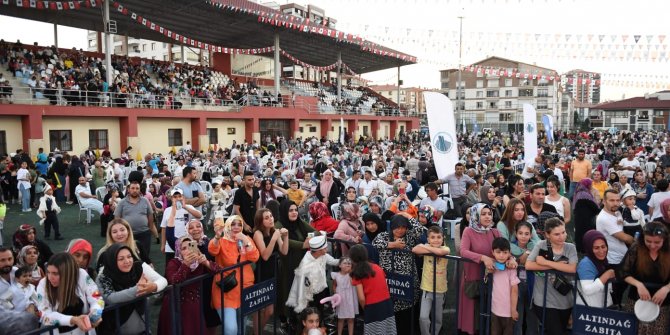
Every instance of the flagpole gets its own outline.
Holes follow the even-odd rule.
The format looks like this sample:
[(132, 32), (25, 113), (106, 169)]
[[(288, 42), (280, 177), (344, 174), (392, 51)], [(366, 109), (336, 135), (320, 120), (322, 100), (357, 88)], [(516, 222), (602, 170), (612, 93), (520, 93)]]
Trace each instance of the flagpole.
[(462, 66), (462, 32), (463, 20), (464, 16), (460, 15), (462, 16), (458, 16), (459, 22), (459, 53), (458, 68), (457, 91), (457, 104), (456, 104), (459, 115), (464, 122), (464, 117), (463, 112), (464, 114), (465, 108), (461, 109), (460, 98), (461, 100), (461, 94)]

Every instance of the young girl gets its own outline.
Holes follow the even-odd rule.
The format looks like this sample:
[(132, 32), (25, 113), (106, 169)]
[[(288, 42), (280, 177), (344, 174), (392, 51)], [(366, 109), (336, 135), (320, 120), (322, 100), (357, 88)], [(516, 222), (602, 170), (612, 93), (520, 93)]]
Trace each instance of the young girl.
[[(519, 295), (517, 306), (517, 310), (519, 315), (518, 324), (515, 328), (514, 334), (518, 335), (526, 333), (536, 333), (538, 324), (537, 318), (530, 308), (529, 301), (533, 291), (534, 273), (521, 268), (518, 274), (520, 281), (518, 289)], [(524, 266), (531, 251), (529, 247), (532, 234), (532, 225), (526, 221), (521, 221), (516, 224), (515, 234), (516, 238), (515, 244), (524, 252), (518, 258), (520, 266)], [(526, 332), (524, 332), (524, 320)], [(531, 332), (531, 329), (536, 330)]]
[(325, 327), (320, 327), (320, 316), (317, 308), (311, 307), (306, 307), (300, 314), (300, 319), (302, 323), (303, 330), (298, 334), (305, 335), (312, 335), (317, 334), (326, 335), (326, 331)]
[(41, 218), (40, 224), (44, 224), (45, 238), (50, 239), (51, 228), (54, 228), (55, 240), (61, 240), (63, 239), (60, 233), (58, 217), (57, 216), (61, 210), (59, 206), (57, 205), (55, 197), (53, 195), (53, 189), (47, 184), (44, 188), (44, 196), (41, 197), (39, 206), (36, 214)]
[(333, 285), (335, 292), (341, 296), (342, 300), (340, 304), (336, 308), (337, 316), (338, 320), (337, 325), (337, 334), (342, 335), (345, 320), (347, 323), (347, 327), (349, 335), (354, 335), (354, 327), (355, 315), (358, 314), (358, 304), (355, 289), (352, 285), (350, 276), (352, 265), (351, 259), (347, 257), (340, 258), (339, 264), (340, 272), (332, 272), (331, 276), (333, 280)]

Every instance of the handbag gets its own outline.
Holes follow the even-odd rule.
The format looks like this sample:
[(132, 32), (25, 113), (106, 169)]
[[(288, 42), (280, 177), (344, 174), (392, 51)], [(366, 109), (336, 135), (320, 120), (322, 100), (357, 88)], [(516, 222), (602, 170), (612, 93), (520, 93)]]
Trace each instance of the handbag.
[[(555, 273), (553, 276), (552, 285), (554, 289), (562, 295), (566, 296), (570, 293), (573, 288), (573, 286), (570, 281), (563, 274)], [(553, 261), (554, 257), (553, 251), (550, 243), (548, 239), (546, 241), (547, 247), (547, 251), (545, 257)]]
[(226, 293), (234, 289), (238, 284), (236, 277), (236, 271), (234, 270), (217, 282), (217, 285), (222, 289), (224, 293)]
[(467, 297), (471, 299), (476, 299), (480, 297), (480, 287), (482, 283), (482, 280), (472, 280), (470, 281), (466, 281), (464, 284), (464, 292)]
[[(238, 282), (236, 278), (236, 270), (232, 270), (228, 275), (222, 277), (217, 283), (221, 290), (222, 289), (224, 293), (226, 293), (234, 289), (238, 284)], [(238, 255), (237, 262), (238, 263), (239, 263), (241, 255)]]

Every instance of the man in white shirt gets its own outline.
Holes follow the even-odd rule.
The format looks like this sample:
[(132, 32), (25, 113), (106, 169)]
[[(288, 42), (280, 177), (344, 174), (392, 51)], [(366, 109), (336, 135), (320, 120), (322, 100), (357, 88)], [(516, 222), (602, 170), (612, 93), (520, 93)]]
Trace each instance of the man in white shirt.
[(670, 199), (669, 182), (667, 179), (660, 179), (656, 184), (656, 188), (658, 191), (652, 194), (650, 199), (648, 203), (648, 213), (652, 221), (655, 219), (662, 217), (661, 208), (661, 203), (667, 199)]
[[(633, 236), (626, 234), (623, 230), (623, 219), (618, 210), (620, 203), (620, 197), (617, 191), (612, 189), (607, 189), (604, 195), (604, 204), (603, 208), (596, 219), (596, 229), (604, 235), (606, 239), (608, 247), (607, 260), (611, 267), (618, 268), (628, 250), (628, 246), (634, 242)], [(623, 294), (627, 284), (623, 283), (613, 284), (613, 291), (612, 298), (615, 305), (620, 305)]]
[(166, 233), (168, 221), (172, 214), (172, 211), (176, 211), (174, 221), (175, 219), (174, 235), (176, 240), (186, 235), (188, 230), (188, 225), (191, 216), (195, 220), (200, 220), (203, 216), (201, 212), (197, 210), (194, 206), (186, 204), (183, 194), (184, 191), (177, 187), (175, 187), (170, 193), (172, 200), (172, 206), (168, 207), (165, 209), (161, 223), (161, 251), (166, 255), (166, 264), (170, 259), (174, 258), (174, 250), (167, 244)]
[(365, 169), (365, 174), (364, 178), (359, 184), (358, 194), (361, 195), (365, 195), (363, 196), (369, 197), (373, 189), (377, 189), (378, 185), (377, 181), (372, 179), (372, 170), (368, 169), (366, 171)]
[(634, 174), (637, 169), (641, 168), (640, 163), (635, 156), (635, 152), (633, 149), (629, 149), (627, 153), (627, 158), (623, 159), (619, 162), (619, 166), (622, 171), (622, 173), (627, 179), (630, 184), (633, 180)]
[(103, 204), (96, 196), (91, 194), (90, 187), (87, 182), (85, 177), (79, 177), (79, 184), (75, 189), (75, 193), (77, 198), (79, 202), (83, 208), (89, 208), (97, 212), (101, 215), (103, 212)]
[(13, 266), (14, 262), (14, 258), (11, 249), (2, 247), (0, 247), (0, 311), (24, 311), (27, 306), (28, 301), (21, 291), (16, 289), (16, 286), (12, 285), (15, 279), (14, 274), (17, 268)]
[(348, 189), (349, 187), (353, 187), (357, 190), (358, 190), (361, 182), (360, 178), (361, 174), (360, 170), (355, 169), (352, 173), (352, 177), (345, 183), (345, 189)]
[(423, 208), (424, 206), (429, 205), (433, 207), (438, 213), (434, 215), (439, 218), (443, 216), (443, 215), (447, 210), (447, 205), (446, 201), (440, 198), (437, 193), (437, 185), (432, 182), (428, 182), (424, 187), (427, 197), (421, 200), (419, 208)]

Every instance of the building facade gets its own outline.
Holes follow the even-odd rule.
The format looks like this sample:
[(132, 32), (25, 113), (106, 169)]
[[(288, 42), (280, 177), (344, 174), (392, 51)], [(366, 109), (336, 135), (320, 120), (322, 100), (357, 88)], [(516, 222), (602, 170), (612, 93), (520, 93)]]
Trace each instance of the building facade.
[(561, 75), (561, 86), (564, 92), (571, 97), (574, 103), (575, 113), (580, 123), (588, 118), (589, 122), (592, 127), (599, 127), (603, 126), (603, 122), (602, 115), (600, 115), (592, 108), (600, 103), (601, 87), (601, 74), (577, 69), (566, 72)]
[[(521, 131), (523, 122), (523, 104), (528, 103), (536, 108), (539, 122), (543, 114), (548, 114), (554, 118), (554, 124), (560, 128), (565, 124), (564, 115), (561, 111), (561, 93), (559, 89), (559, 79), (554, 70), (498, 57), (491, 57), (475, 63), (461, 71), (461, 80), (458, 84), (458, 69), (449, 69), (440, 71), (442, 92), (446, 94), (454, 102), (456, 120), (459, 125), (465, 122), (467, 130), (490, 128), (494, 130), (507, 131)], [(460, 87), (460, 97), (457, 96)]]
[(662, 131), (670, 129), (668, 123), (670, 112), (670, 91), (661, 91), (652, 94), (648, 94), (642, 97), (636, 97), (613, 102), (608, 102), (597, 105), (593, 107), (592, 112), (595, 115), (600, 115), (602, 122), (602, 127), (614, 127), (620, 130), (636, 131), (639, 130), (653, 130)]

